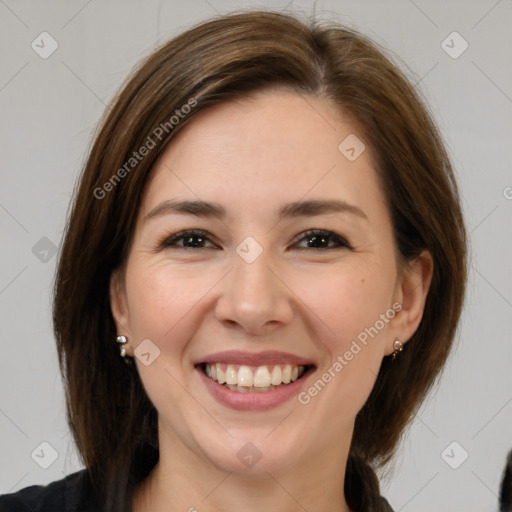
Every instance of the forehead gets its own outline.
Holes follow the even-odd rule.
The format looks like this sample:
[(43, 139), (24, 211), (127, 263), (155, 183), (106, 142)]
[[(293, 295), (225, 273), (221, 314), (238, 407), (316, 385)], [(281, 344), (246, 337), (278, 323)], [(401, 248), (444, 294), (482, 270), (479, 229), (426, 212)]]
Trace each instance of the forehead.
[(264, 91), (246, 98), (224, 102), (201, 112), (179, 132), (155, 165), (146, 188), (141, 209), (143, 215), (159, 202), (173, 198), (221, 202), (228, 208), (242, 209), (278, 207), (281, 203), (312, 197), (336, 198), (371, 207), (372, 202), (385, 206), (369, 150), (364, 148), (364, 138), (357, 126), (347, 118), (327, 100), (288, 91)]

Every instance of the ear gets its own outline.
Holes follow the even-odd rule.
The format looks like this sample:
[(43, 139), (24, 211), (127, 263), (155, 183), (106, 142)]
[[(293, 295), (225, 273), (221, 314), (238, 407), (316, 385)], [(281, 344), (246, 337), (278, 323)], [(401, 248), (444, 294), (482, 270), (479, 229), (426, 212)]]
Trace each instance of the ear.
[[(109, 295), (110, 305), (114, 321), (116, 325), (117, 335), (125, 335), (130, 341), (131, 334), (129, 313), (123, 269), (117, 269), (112, 272), (110, 280), (110, 290)], [(128, 352), (129, 342), (125, 347)]]
[(392, 354), (394, 350), (393, 344), (396, 338), (403, 344), (409, 340), (417, 329), (422, 319), (427, 296), (431, 283), (433, 272), (433, 260), (430, 251), (424, 250), (418, 257), (406, 263), (399, 273), (399, 277), (395, 294), (395, 301), (401, 304), (402, 308), (393, 319), (391, 332), (395, 335), (386, 346), (386, 355)]

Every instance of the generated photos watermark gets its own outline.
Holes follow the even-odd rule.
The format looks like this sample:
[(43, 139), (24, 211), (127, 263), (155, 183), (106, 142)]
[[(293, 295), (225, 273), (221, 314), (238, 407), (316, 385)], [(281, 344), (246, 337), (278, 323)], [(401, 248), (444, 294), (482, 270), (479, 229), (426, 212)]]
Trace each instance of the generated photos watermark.
[(378, 320), (371, 326), (366, 328), (358, 334), (357, 339), (352, 340), (350, 347), (343, 354), (338, 356), (334, 363), (305, 391), (298, 394), (297, 399), (302, 405), (306, 405), (334, 378), (354, 359), (368, 343), (369, 337), (372, 339), (394, 318), (396, 314), (402, 310), (402, 304), (395, 302), (385, 313), (381, 314)]
[(93, 192), (94, 197), (99, 200), (103, 199), (110, 192), (144, 159), (157, 144), (156, 139), (160, 141), (176, 127), (191, 111), (197, 104), (197, 100), (192, 97), (184, 104), (180, 108), (175, 110), (173, 115), (166, 121), (159, 124), (147, 138), (143, 145), (128, 158), (125, 162), (101, 187), (96, 187)]

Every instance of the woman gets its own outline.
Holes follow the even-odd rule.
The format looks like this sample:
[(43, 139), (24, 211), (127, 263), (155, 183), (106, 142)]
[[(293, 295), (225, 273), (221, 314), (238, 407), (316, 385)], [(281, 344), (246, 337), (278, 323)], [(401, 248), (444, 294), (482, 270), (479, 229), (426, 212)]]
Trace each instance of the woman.
[(454, 176), (440, 136), (420, 98), (396, 66), (366, 37), (335, 24), (307, 24), (291, 16), (269, 12), (248, 12), (219, 17), (194, 27), (163, 45), (139, 66), (105, 114), (84, 170), (67, 226), (55, 283), (54, 325), (66, 393), (69, 424), (86, 469), (44, 488), (31, 487), (0, 499), (1, 510), (19, 510), (22, 503), (45, 503), (41, 510), (161, 511), (242, 510), (391, 511), (381, 494), (375, 471), (389, 462), (404, 431), (444, 365), (451, 348), (462, 307), (466, 278), (466, 235)]

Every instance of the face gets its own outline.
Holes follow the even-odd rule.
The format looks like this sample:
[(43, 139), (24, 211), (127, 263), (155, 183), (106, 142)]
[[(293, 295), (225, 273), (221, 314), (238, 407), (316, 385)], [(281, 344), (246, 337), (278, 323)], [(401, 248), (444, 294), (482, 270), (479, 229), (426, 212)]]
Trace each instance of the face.
[[(412, 297), (404, 301), (405, 282), (398, 272), (390, 215), (368, 148), (359, 154), (340, 144), (349, 136), (365, 140), (361, 132), (325, 100), (282, 91), (265, 91), (244, 100), (226, 102), (198, 115), (172, 142), (154, 168), (142, 200), (130, 253), (123, 271), (113, 274), (110, 301), (119, 334), (126, 335), (146, 392), (158, 411), (160, 442), (218, 468), (235, 473), (278, 472), (307, 463), (310, 468), (339, 452), (350, 442), (355, 416), (369, 396), (384, 356), (392, 352), (395, 338), (405, 341), (413, 332), (422, 314), (410, 315)], [(252, 466), (241, 459), (248, 455), (262, 458)], [(232, 381), (231, 388), (213, 379)]]

